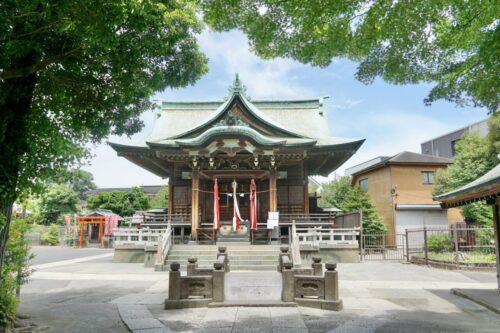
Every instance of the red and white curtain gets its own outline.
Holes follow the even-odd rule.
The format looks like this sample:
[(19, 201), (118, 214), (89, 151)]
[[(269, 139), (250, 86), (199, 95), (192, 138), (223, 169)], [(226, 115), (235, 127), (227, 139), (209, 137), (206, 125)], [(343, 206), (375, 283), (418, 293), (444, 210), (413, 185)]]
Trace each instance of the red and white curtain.
[(240, 221), (244, 220), (242, 219), (240, 214), (238, 205), (237, 192), (236, 193), (237, 187), (237, 183), (234, 179), (232, 183), (233, 193), (233, 208), (234, 206), (233, 213), (233, 230), (238, 230), (239, 228)]
[(218, 183), (216, 178), (214, 181), (214, 214), (213, 225), (213, 229), (218, 230), (220, 227), (220, 209), (219, 196)]

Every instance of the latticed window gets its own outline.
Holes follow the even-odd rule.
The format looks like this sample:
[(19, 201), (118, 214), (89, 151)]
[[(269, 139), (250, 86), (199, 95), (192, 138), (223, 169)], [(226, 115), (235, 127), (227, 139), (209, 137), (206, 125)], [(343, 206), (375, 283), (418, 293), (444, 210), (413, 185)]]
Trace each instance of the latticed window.
[(421, 175), (422, 184), (434, 184), (434, 171), (423, 171), (422, 170)]

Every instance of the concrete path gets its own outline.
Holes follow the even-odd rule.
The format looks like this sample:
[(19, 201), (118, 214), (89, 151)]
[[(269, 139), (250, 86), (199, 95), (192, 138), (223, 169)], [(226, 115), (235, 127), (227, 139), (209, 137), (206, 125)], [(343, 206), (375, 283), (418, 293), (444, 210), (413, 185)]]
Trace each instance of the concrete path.
[[(48, 332), (129, 332), (131, 328), (137, 332), (166, 332), (168, 328), (175, 332), (382, 332), (497, 332), (500, 325), (500, 316), (471, 301), (450, 293), (450, 288), (475, 289), (492, 289), (496, 287), (495, 273), (459, 272), (442, 270), (398, 263), (368, 262), (357, 264), (339, 264), (340, 295), (344, 302), (344, 312), (333, 312), (302, 307), (282, 308), (264, 306), (251, 308), (238, 306), (221, 308), (188, 309), (164, 311), (162, 303), (168, 293), (168, 272), (156, 272), (139, 264), (118, 264), (112, 262), (106, 251), (80, 252), (84, 260), (72, 261), (79, 249), (68, 249), (69, 254), (43, 249), (47, 256), (39, 265), (53, 263), (45, 266), (40, 266), (27, 285), (22, 287), (20, 311), (31, 316), (30, 321), (49, 326)], [(229, 299), (240, 299), (268, 298), (271, 303), (278, 298), (280, 279), (273, 276), (274, 272), (262, 273), (237, 273), (229, 273), (227, 278), (234, 281), (233, 285), (229, 284), (227, 294)], [(54, 255), (51, 260), (48, 251)]]

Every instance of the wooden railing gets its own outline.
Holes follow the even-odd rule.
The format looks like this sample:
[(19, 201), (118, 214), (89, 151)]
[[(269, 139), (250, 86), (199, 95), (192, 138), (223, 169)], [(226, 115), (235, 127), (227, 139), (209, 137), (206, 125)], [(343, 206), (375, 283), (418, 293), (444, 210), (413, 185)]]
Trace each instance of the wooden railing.
[(173, 231), (172, 233), (172, 228), (169, 224), (168, 226), (158, 243), (157, 254), (155, 264), (155, 271), (158, 266), (158, 270), (163, 270), (163, 265), (168, 254), (171, 248), (173, 240), (172, 237)]
[(296, 228), (296, 234), (294, 237), (298, 238), (300, 245), (305, 245), (318, 246), (322, 244), (347, 244), (358, 245), (358, 241), (356, 237), (360, 235), (360, 228), (330, 228), (326, 229), (319, 227), (314, 228)]
[(164, 231), (162, 230), (145, 228), (141, 229), (133, 228), (118, 228), (113, 232), (114, 240), (114, 245), (124, 245), (153, 246), (157, 244)]

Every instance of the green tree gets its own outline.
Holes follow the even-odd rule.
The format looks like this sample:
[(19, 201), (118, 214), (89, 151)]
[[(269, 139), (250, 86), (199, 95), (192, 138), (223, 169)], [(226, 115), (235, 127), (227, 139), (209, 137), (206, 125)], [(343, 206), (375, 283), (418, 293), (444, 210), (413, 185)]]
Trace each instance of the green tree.
[(77, 211), (76, 205), (79, 201), (77, 193), (65, 185), (53, 184), (47, 190), (41, 197), (40, 208), (41, 221), (43, 224), (62, 223), (63, 221), (62, 217), (64, 214), (73, 213)]
[(181, 87), (193, 83), (207, 71), (207, 60), (199, 50), (195, 37), (202, 27), (197, 12), (198, 1), (191, 0), (88, 0), (34, 1), (9, 0), (0, 2), (0, 148), (0, 213), (4, 218), (0, 228), (0, 273), (11, 217), (12, 206), (17, 197), (27, 192), (39, 190), (46, 180), (74, 165), (88, 154), (84, 146), (89, 141), (95, 143), (112, 134), (118, 135), (135, 133), (141, 128), (140, 113), (151, 108), (150, 97), (157, 91), (170, 87)]
[(386, 232), (387, 228), (372, 202), (370, 197), (366, 190), (359, 186), (352, 187), (350, 177), (343, 177), (339, 179), (323, 185), (324, 190), (319, 204), (326, 205), (333, 205), (345, 212), (361, 211), (363, 219), (363, 230), (368, 233), (375, 233)]
[(52, 246), (59, 245), (60, 241), (59, 232), (57, 225), (58, 224), (51, 224), (48, 231), (44, 232), (40, 237), (43, 242)]
[(247, 34), (253, 50), (263, 58), (285, 57), (318, 66), (328, 66), (334, 57), (346, 57), (360, 63), (355, 77), (365, 83), (372, 83), (378, 75), (388, 82), (396, 84), (412, 84), (420, 82), (435, 82), (434, 86), (426, 99), (426, 104), (441, 99), (453, 101), (461, 105), (469, 102), (478, 106), (485, 106), (491, 111), (496, 111), (498, 107), (500, 64), (498, 60), (498, 50), (500, 46), (500, 26), (498, 22), (499, 5), (497, 1), (489, 0), (460, 1), (454, 0), (428, 1), (405, 1), (383, 0), (376, 1), (298, 0), (279, 1), (273, 0), (204, 0), (204, 19), (215, 30), (221, 31), (237, 28)]
[(156, 195), (149, 199), (149, 206), (152, 208), (164, 208), (168, 207), (168, 187), (166, 186), (162, 186), (159, 191)]
[(68, 187), (75, 191), (78, 195), (81, 200), (85, 200), (88, 196), (88, 192), (97, 188), (96, 184), (94, 183), (94, 179), (92, 173), (81, 169), (71, 170), (68, 181)]
[[(481, 137), (475, 133), (470, 133), (463, 136), (456, 145), (456, 154), (454, 158), (454, 163), (445, 170), (440, 170), (436, 176), (436, 181), (433, 190), (433, 194), (436, 195), (450, 191), (465, 185), (483, 175), (495, 166), (494, 158), (489, 139)], [(462, 207), (462, 213), (467, 221), (471, 221), (476, 222), (482, 225), (491, 225), (492, 221), (492, 209), (485, 204), (480, 202), (476, 202)]]
[(95, 209), (99, 208), (112, 210), (115, 213), (123, 217), (133, 215), (135, 211), (147, 210), (150, 206), (148, 197), (144, 194), (143, 190), (138, 187), (134, 187), (129, 191), (122, 191), (102, 192), (97, 195), (90, 196), (87, 201), (87, 208), (91, 209)]

